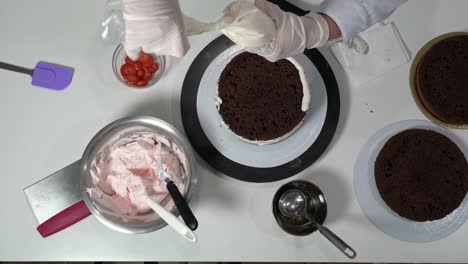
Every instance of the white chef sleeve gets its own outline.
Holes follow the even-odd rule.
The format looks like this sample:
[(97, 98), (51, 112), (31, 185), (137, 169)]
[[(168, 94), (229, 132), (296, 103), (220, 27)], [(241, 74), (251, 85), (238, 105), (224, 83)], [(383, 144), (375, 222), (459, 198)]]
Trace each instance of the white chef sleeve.
[(363, 31), (374, 24), (383, 20), (390, 16), (399, 6), (408, 0), (326, 0), (320, 5), (319, 12), (327, 15), (333, 19), (337, 24), (341, 31), (343, 40), (347, 42), (359, 33)]

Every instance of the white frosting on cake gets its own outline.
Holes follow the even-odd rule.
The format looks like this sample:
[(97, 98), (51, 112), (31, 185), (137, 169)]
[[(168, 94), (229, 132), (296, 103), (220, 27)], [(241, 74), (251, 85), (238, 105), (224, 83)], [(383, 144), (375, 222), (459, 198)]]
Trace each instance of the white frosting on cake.
[(291, 62), (297, 69), (298, 70), (303, 89), (303, 95), (301, 109), (304, 113), (305, 112), (309, 109), (311, 97), (310, 92), (309, 85), (306, 76), (304, 68), (293, 58), (287, 58), (287, 60)]

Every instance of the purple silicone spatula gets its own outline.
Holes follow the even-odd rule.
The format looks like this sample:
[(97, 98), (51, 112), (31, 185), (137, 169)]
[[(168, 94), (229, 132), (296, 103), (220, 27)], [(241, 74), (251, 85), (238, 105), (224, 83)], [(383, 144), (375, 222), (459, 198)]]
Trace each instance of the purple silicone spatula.
[(74, 73), (74, 69), (69, 67), (51, 63), (39, 61), (34, 69), (30, 69), (6, 63), (0, 61), (0, 68), (3, 69), (17, 72), (27, 74), (32, 76), (32, 85), (50, 89), (55, 90), (62, 90), (66, 88), (71, 83)]

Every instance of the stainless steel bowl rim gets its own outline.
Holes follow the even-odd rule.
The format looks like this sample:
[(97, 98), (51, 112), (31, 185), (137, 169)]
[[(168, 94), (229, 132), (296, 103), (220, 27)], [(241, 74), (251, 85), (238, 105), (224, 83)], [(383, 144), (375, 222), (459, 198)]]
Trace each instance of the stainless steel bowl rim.
[[(89, 172), (88, 164), (94, 157), (90, 156), (99, 146), (103, 139), (109, 134), (116, 130), (121, 130), (122, 127), (126, 128), (135, 127), (158, 128), (167, 131), (176, 142), (182, 147), (187, 160), (187, 176), (193, 180), (188, 188), (185, 197), (189, 203), (196, 188), (197, 179), (194, 170), (194, 155), (190, 145), (188, 142), (176, 128), (170, 124), (158, 118), (146, 116), (132, 116), (119, 119), (102, 128), (91, 140), (88, 144), (82, 156), (80, 167), (80, 190), (84, 201), (91, 212), (100, 222), (112, 229), (123, 233), (136, 234), (148, 233), (157, 230), (167, 224), (165, 222), (162, 226), (158, 225), (150, 226), (146, 228), (133, 228), (118, 224), (108, 219), (98, 210), (93, 205), (89, 195), (86, 191), (86, 187), (85, 180)], [(177, 216), (180, 215), (175, 208), (172, 212)]]

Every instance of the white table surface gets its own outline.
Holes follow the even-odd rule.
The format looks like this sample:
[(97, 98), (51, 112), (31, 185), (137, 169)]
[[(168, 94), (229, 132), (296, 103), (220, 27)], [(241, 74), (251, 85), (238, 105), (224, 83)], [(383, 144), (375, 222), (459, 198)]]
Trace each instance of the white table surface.
[[(169, 228), (145, 235), (127, 235), (110, 230), (92, 216), (67, 229), (44, 240), (36, 231), (37, 223), (23, 192), (24, 188), (79, 158), (87, 143), (96, 132), (110, 122), (124, 116), (143, 114), (163, 118), (182, 130), (179, 107), (179, 94), (186, 71), (196, 56), (217, 34), (212, 34), (191, 38), (192, 48), (183, 59), (171, 60), (169, 69), (158, 85), (150, 89), (137, 91), (126, 88), (114, 78), (111, 68), (111, 57), (114, 47), (103, 45), (99, 38), (100, 23), (103, 16), (103, 1), (90, 0), (70, 1), (48, 0), (35, 1), (17, 0), (3, 0), (0, 7), (0, 60), (32, 67), (39, 59), (69, 65), (75, 68), (74, 80), (69, 88), (61, 93), (30, 86), (30, 77), (0, 70), (1, 89), (0, 100), (1, 129), (0, 136), (4, 141), (0, 159), (3, 168), (0, 219), (0, 260), (84, 260), (237, 261), (349, 261), (318, 234), (305, 237), (293, 237), (280, 230), (271, 214), (271, 200), (276, 190), (283, 184), (293, 179), (307, 179), (317, 184), (324, 191), (329, 203), (328, 226), (351, 244), (358, 253), (357, 262), (468, 262), (468, 223), (447, 238), (432, 243), (420, 244), (401, 242), (384, 234), (371, 224), (360, 209), (352, 188), (353, 168), (357, 153), (365, 141), (380, 128), (393, 122), (408, 119), (425, 119), (412, 100), (408, 83), (410, 63), (362, 85), (350, 86), (352, 76), (346, 76), (327, 50), (323, 50), (337, 76), (341, 93), (342, 111), (337, 133), (330, 147), (318, 162), (295, 177), (279, 182), (264, 184), (253, 184), (233, 180), (214, 171), (199, 158), (199, 190), (191, 204), (201, 224), (197, 232), (199, 243), (193, 245), (180, 238)], [(445, 32), (468, 29), (468, 1), (411, 0), (392, 17), (413, 54), (430, 39)], [(200, 0), (182, 0), (183, 11), (197, 18), (206, 20), (215, 19), (228, 1)], [(468, 132), (456, 132), (467, 143)], [(308, 2), (293, 1), (306, 8), (312, 5)]]

